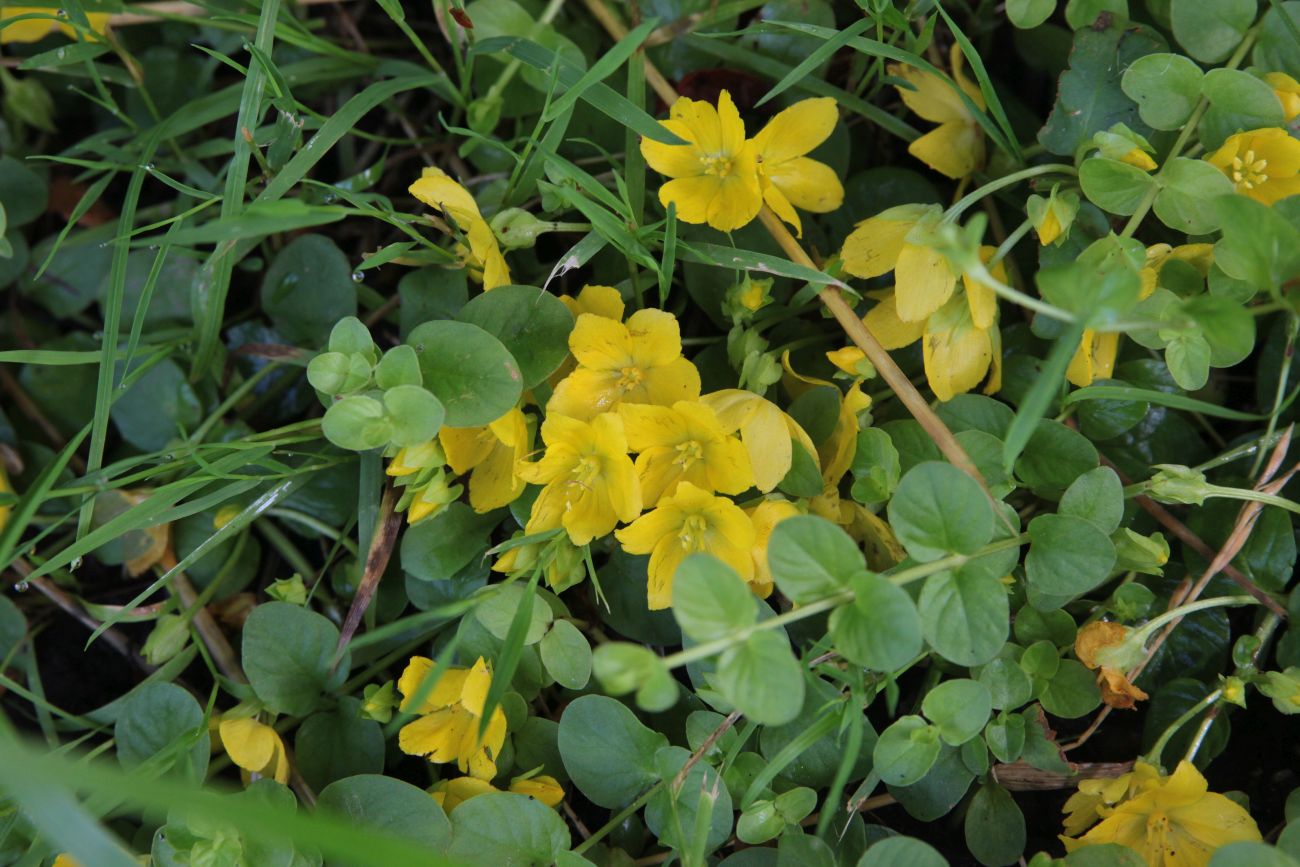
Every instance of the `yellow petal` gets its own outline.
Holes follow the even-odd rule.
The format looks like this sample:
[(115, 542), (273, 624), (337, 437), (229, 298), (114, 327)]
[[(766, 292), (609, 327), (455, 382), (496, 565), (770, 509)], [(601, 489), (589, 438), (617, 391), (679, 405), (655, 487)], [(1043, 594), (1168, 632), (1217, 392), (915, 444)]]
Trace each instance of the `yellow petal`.
[(576, 319), (583, 313), (591, 313), (621, 322), (625, 307), (621, 294), (614, 287), (595, 284), (584, 285), (576, 298), (568, 296), (560, 296), (561, 302), (565, 304)]
[(251, 717), (234, 719), (223, 719), (219, 724), (219, 735), (227, 754), (237, 766), (252, 773), (262, 774), (275, 759), (277, 749), (282, 750), (279, 736), (273, 728)]
[(785, 416), (778, 407), (764, 399), (755, 406), (754, 412), (741, 426), (741, 439), (748, 454), (755, 478), (755, 485), (760, 491), (767, 492), (773, 490), (789, 471), (793, 461), (793, 447), (790, 432), (785, 420)]
[(964, 121), (951, 121), (943, 124), (909, 144), (908, 152), (933, 169), (950, 178), (962, 179), (984, 165), (985, 158), (985, 141), (980, 127)]
[(846, 272), (859, 278), (871, 278), (880, 276), (894, 269), (906, 237), (923, 215), (932, 210), (934, 206), (916, 205), (906, 205), (888, 209), (859, 223), (846, 239), (840, 254)]
[(625, 404), (619, 407), (619, 413), (622, 418), (628, 446), (631, 452), (639, 453), (656, 446), (675, 445), (684, 441), (688, 438), (685, 420), (673, 407), (643, 404)]
[(809, 154), (830, 136), (839, 118), (837, 102), (829, 96), (802, 100), (776, 114), (753, 138), (765, 168)]
[(554, 807), (561, 803), (564, 797), (564, 790), (553, 777), (543, 775), (525, 779), (517, 779), (510, 784), (509, 791), (531, 797), (550, 807)]
[(677, 532), (683, 520), (681, 509), (671, 502), (661, 505), (633, 521), (627, 526), (615, 531), (615, 536), (626, 552), (633, 554), (650, 554), (660, 540)]
[[(910, 345), (922, 337), (925, 326), (925, 321), (904, 322), (898, 315), (896, 294), (892, 291), (873, 307), (863, 318), (864, 324), (885, 349), (899, 349)], [(865, 357), (859, 349), (859, 357)]]
[(683, 401), (692, 401), (700, 398), (701, 382), (698, 370), (692, 362), (685, 358), (679, 357), (668, 364), (647, 370), (640, 394), (628, 397), (643, 397), (647, 402), (660, 405), (668, 405)]
[(922, 345), (926, 377), (937, 398), (942, 401), (947, 401), (957, 394), (967, 392), (979, 384), (987, 374), (992, 357), (992, 349), (987, 331), (973, 326), (965, 309), (943, 316), (934, 316), (927, 323)]
[(844, 191), (838, 176), (829, 166), (807, 157), (798, 157), (768, 168), (767, 177), (770, 183), (777, 188), (786, 199), (797, 208), (816, 213), (826, 213), (838, 209), (843, 203)]
[[(987, 328), (992, 327), (997, 315), (997, 298), (993, 289), (963, 273), (962, 277), (972, 320), (976, 327)], [(1004, 263), (1000, 260), (990, 271), (992, 277), (1004, 284), (1008, 281)], [(980, 248), (981, 259), (986, 265), (996, 251), (993, 247), (986, 245)]]
[(898, 259), (896, 270), (895, 302), (899, 319), (904, 322), (917, 322), (925, 319), (944, 305), (952, 295), (956, 284), (956, 277), (946, 259), (937, 251), (928, 247), (904, 243)]
[(904, 64), (891, 64), (886, 68), (889, 74), (903, 79), (910, 87), (903, 85), (895, 86), (905, 105), (916, 114), (926, 120), (936, 123), (970, 120), (970, 112), (952, 83), (941, 76)]
[(487, 459), (496, 443), (496, 439), (488, 428), (484, 426), (480, 427), (458, 428), (444, 427), (438, 432), (438, 440), (444, 451), (447, 462), (454, 473), (461, 474), (467, 472)]
[[(690, 144), (682, 145), (672, 145), (659, 142), (644, 136), (641, 141), (640, 150), (648, 166), (655, 171), (671, 178), (694, 176), (700, 174), (702, 169), (697, 148)], [(692, 141), (692, 131), (683, 121), (671, 119), (660, 123), (664, 128), (688, 142)]]

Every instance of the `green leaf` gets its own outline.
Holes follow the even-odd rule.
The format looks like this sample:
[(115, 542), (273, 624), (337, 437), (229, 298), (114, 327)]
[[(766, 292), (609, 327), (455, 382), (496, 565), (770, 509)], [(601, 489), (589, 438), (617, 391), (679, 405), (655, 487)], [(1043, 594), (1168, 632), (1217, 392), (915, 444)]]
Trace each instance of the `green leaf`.
[(978, 484), (964, 472), (949, 464), (938, 462), (925, 462), (914, 467), (903, 476), (888, 506), (889, 523), (899, 540), (915, 559), (926, 562), (951, 554), (970, 554), (987, 544), (993, 535), (994, 515), (987, 497)]
[(753, 624), (757, 617), (757, 602), (747, 586), (731, 567), (709, 554), (697, 553), (688, 556), (678, 567), (673, 577), (672, 598), (672, 611), (684, 635), (697, 642), (711, 641)]
[(1134, 213), (1156, 183), (1156, 179), (1145, 170), (1121, 161), (1099, 156), (1094, 156), (1085, 160), (1080, 167), (1079, 178), (1081, 187), (1088, 199), (1102, 209), (1111, 213), (1126, 216)]
[[(357, 288), (351, 277), (352, 270), (345, 255), (332, 240), (322, 235), (308, 234), (294, 239), (277, 254), (264, 276), (261, 289), (262, 308), (280, 333), (290, 342), (311, 346), (324, 345), (337, 321), (357, 314)], [(169, 241), (179, 244), (174, 235)], [(247, 212), (240, 220), (249, 220)]]
[(255, 607), (244, 625), (242, 644), (242, 660), (249, 682), (257, 696), (272, 712), (303, 716), (318, 707), (322, 694), (334, 690), (346, 679), (350, 667), (349, 656), (346, 651), (336, 667), (331, 667), (340, 632), (328, 619), (303, 607), (283, 602), (269, 602)]
[(1275, 292), (1284, 284), (1300, 274), (1300, 231), (1272, 208), (1244, 196), (1232, 195), (1219, 198), (1215, 204), (1223, 236), (1214, 249), (1216, 264), (1229, 276)]
[(1115, 550), (1107, 534), (1090, 521), (1076, 517), (1049, 514), (1036, 517), (1027, 525), (1032, 544), (1025, 560), (1026, 578), (1032, 588), (1047, 594), (1065, 596), (1081, 595), (1098, 586), (1108, 578), (1115, 561)]
[(744, 641), (726, 650), (719, 658), (713, 678), (721, 693), (738, 709), (754, 722), (764, 725), (783, 725), (799, 715), (804, 695), (804, 679), (802, 669), (783, 633), (773, 630), (754, 632)]
[(1023, 752), (1025, 743), (1025, 722), (1022, 716), (1004, 713), (989, 724), (985, 731), (985, 741), (991, 753), (1001, 761), (1009, 763), (1018, 760)]
[(849, 660), (874, 671), (891, 672), (909, 663), (922, 649), (922, 633), (920, 617), (913, 599), (899, 586), (873, 573), (861, 573), (852, 579), (854, 602), (837, 607), (829, 617), (829, 631), (835, 647)]
[(657, 18), (649, 18), (641, 23), (600, 56), (596, 63), (591, 66), (574, 85), (553, 101), (543, 116), (544, 121), (553, 121), (572, 108), (588, 87), (607, 78), (628, 60), (659, 23)]
[(964, 821), (965, 838), (971, 852), (981, 864), (987, 867), (1007, 867), (1017, 862), (1024, 850), (1026, 842), (1026, 828), (1023, 813), (1009, 793), (996, 783), (988, 783), (978, 788), (970, 803)]
[(1279, 125), (1284, 123), (1281, 103), (1270, 87), (1262, 80), (1242, 70), (1221, 68), (1211, 70), (1205, 75), (1201, 90), (1211, 105), (1203, 118), (1199, 130), (1202, 143), (1208, 151), (1218, 148), (1228, 136), (1239, 131)]
[(1201, 0), (1171, 0), (1170, 13), (1174, 36), (1193, 58), (1207, 64), (1214, 64), (1226, 59), (1241, 41), (1255, 19), (1258, 0), (1218, 0), (1208, 3)]
[(992, 708), (1000, 710), (1015, 709), (1032, 699), (1032, 684), (1022, 668), (1009, 659), (999, 657), (981, 668), (978, 679), (989, 691)]
[(937, 728), (941, 739), (954, 746), (959, 746), (978, 735), (987, 723), (992, 710), (991, 695), (987, 687), (975, 680), (957, 678), (943, 682), (926, 694), (922, 704), (922, 713)]
[(504, 792), (489, 792), (463, 802), (451, 814), (452, 838), (446, 854), (467, 863), (510, 865), (549, 865), (571, 845), (568, 826), (555, 810), (528, 796)]
[(768, 562), (777, 586), (795, 603), (802, 604), (826, 597), (843, 590), (852, 576), (864, 569), (864, 558), (856, 543), (838, 526), (824, 519), (810, 515), (792, 516), (778, 523), (771, 535), (767, 550)]
[(434, 395), (419, 385), (399, 385), (384, 391), (383, 400), (391, 442), (398, 447), (412, 447), (422, 445), (435, 437), (442, 426), (445, 415), (443, 405)]
[[(496, 587), (494, 592), (484, 596), (474, 609), (475, 618), (496, 638), (504, 641), (508, 634), (515, 615), (521, 606), (525, 596), (531, 593), (526, 584), (514, 583)], [(544, 604), (534, 604), (523, 638), (523, 645), (532, 645), (540, 641), (551, 625), (554, 616), (549, 606)]]
[(331, 783), (320, 792), (317, 801), (317, 810), (330, 812), (350, 820), (351, 824), (405, 840), (427, 849), (431, 853), (443, 853), (451, 839), (451, 827), (444, 812), (428, 793), (408, 783), (386, 776), (367, 774), (350, 777)]
[(918, 602), (925, 638), (932, 648), (943, 657), (957, 664), (971, 666), (988, 662), (998, 653), (1008, 633), (1009, 607), (1004, 587), (998, 580), (982, 573), (960, 570), (956, 572), (940, 572), (927, 579)]
[(110, 413), (112, 421), (124, 438), (142, 451), (158, 451), (199, 424), (203, 414), (202, 402), (178, 365), (167, 358), (150, 369), (125, 392), (117, 394)]
[(1209, 233), (1218, 229), (1219, 225), (1215, 200), (1221, 196), (1234, 193), (1233, 187), (1226, 175), (1204, 160), (1178, 157), (1167, 162), (1160, 173), (1161, 189), (1155, 199), (1153, 208), (1158, 218), (1170, 228), (1193, 235)]
[(445, 406), (447, 426), (468, 427), (485, 425), (499, 418), (516, 405), (523, 390), (522, 375), (516, 362), (504, 345), (495, 337), (476, 325), (451, 321), (431, 321), (414, 328), (405, 340), (418, 352), (423, 383)]
[(361, 703), (355, 698), (341, 697), (337, 708), (312, 714), (297, 729), (294, 742), (294, 753), (298, 769), (309, 786), (318, 791), (337, 781), (361, 775), (381, 774), (384, 769), (385, 739), (379, 723), (360, 717)]
[(1015, 473), (1022, 483), (1040, 496), (1051, 499), (1059, 498), (1078, 476), (1098, 465), (1099, 457), (1096, 447), (1078, 432), (1052, 419), (1040, 419), (1015, 465)]
[(1259, 33), (1252, 56), (1253, 66), (1267, 70), (1283, 70), (1293, 75), (1300, 71), (1300, 42), (1295, 35), (1300, 28), (1300, 3), (1293, 0), (1278, 2), (1270, 0), (1268, 9), (1261, 20)]
[(1164, 49), (1163, 40), (1149, 29), (1138, 25), (1124, 25), (1117, 22), (1102, 30), (1087, 28), (1076, 31), (1070, 58), (1070, 67), (1060, 78), (1057, 99), (1047, 122), (1038, 135), (1038, 141), (1051, 153), (1072, 157), (1080, 146), (1090, 141), (1095, 134), (1122, 122), (1139, 135), (1147, 136), (1151, 129), (1139, 118), (1137, 106), (1122, 90), (1120, 85), (1123, 75), (1131, 63), (1141, 57)]
[[(687, 772), (679, 790), (669, 786), (661, 787), (650, 800), (645, 809), (645, 824), (664, 846), (680, 850), (707, 853), (722, 845), (730, 836), (734, 809), (730, 795), (718, 772), (706, 762), (698, 762)], [(681, 747), (666, 747), (655, 756), (659, 779), (672, 782), (692, 755)]]
[(654, 758), (656, 751), (668, 745), (667, 737), (643, 726), (626, 706), (613, 699), (596, 695), (587, 695), (577, 699), (566, 707), (560, 719), (558, 746), (567, 773), (579, 790), (596, 805), (616, 810), (632, 802), (642, 791), (658, 779)]
[(1083, 518), (1090, 521), (1108, 536), (1117, 529), (1124, 513), (1124, 500), (1122, 484), (1113, 469), (1101, 465), (1077, 477), (1061, 498), (1058, 508), (1059, 514)]
[(455, 502), (433, 517), (405, 530), (400, 544), (400, 561), (402, 569), (410, 575), (424, 581), (443, 581), (453, 577), (487, 550), (489, 543), (489, 532), (500, 520), (499, 513), (477, 514), (467, 504)]
[(1046, 689), (1038, 698), (1044, 709), (1052, 715), (1066, 719), (1075, 719), (1088, 714), (1100, 704), (1101, 698), (1094, 673), (1075, 660), (1061, 659), (1055, 673), (1048, 679)]
[(1165, 361), (1171, 375), (1179, 387), (1189, 391), (1197, 391), (1207, 384), (1211, 363), (1211, 349), (1209, 344), (1201, 334), (1192, 332), (1178, 334), (1170, 340), (1165, 348)]
[(873, 770), (885, 783), (895, 786), (908, 786), (921, 780), (934, 764), (940, 753), (940, 740), (937, 727), (929, 726), (921, 716), (910, 715), (899, 718), (880, 734), (873, 751)]
[(871, 427), (858, 432), (852, 467), (853, 482), (851, 493), (854, 499), (863, 504), (879, 503), (888, 500), (897, 486), (901, 475), (901, 467), (899, 454), (887, 432), (879, 428)]
[(558, 369), (568, 355), (568, 337), (574, 326), (574, 317), (557, 297), (543, 290), (526, 286), (501, 286), (470, 299), (457, 316), (458, 320), (476, 325), (499, 339), (517, 363), (522, 377), (522, 387), (526, 389), (535, 387)]
[(1245, 841), (1228, 844), (1216, 849), (1209, 863), (1209, 867), (1296, 867), (1300, 861), (1283, 851), (1262, 842)]
[(563, 687), (576, 690), (583, 689), (589, 682), (592, 670), (592, 651), (589, 643), (581, 631), (568, 620), (556, 620), (549, 631), (542, 639), (539, 646), (540, 658), (548, 673)]
[(900, 836), (892, 836), (874, 843), (861, 857), (854, 867), (948, 867), (949, 863), (940, 853), (929, 844), (915, 838)]
[(1140, 118), (1152, 128), (1159, 130), (1172, 130), (1180, 128), (1190, 117), (1200, 96), (1203, 73), (1199, 66), (1185, 56), (1168, 53), (1148, 54), (1133, 62), (1124, 74), (1121, 83), (1124, 93), (1137, 102)]
[[(382, 389), (390, 389), (402, 386), (420, 386), (422, 382), (418, 359), (412, 347), (402, 344), (392, 348), (386, 352), (374, 368), (375, 384)], [(331, 343), (334, 339), (332, 334)]]
[(144, 685), (129, 694), (123, 704), (114, 728), (114, 735), (118, 758), (124, 769), (130, 770), (160, 757), (165, 761), (160, 768), (176, 768), (181, 775), (197, 783), (203, 780), (207, 770), (211, 745), (204, 714), (194, 697), (180, 687), (170, 683), (157, 682)]
[(393, 428), (383, 403), (370, 396), (353, 395), (342, 398), (329, 406), (322, 420), (322, 433), (334, 444), (349, 450), (362, 451), (382, 447), (388, 443), (393, 433)]
[(1007, 16), (1014, 26), (1023, 29), (1032, 29), (1042, 24), (1054, 13), (1057, 4), (1056, 0), (1008, 0), (1005, 7)]
[(9, 154), (0, 156), (0, 201), (3, 201), (9, 227), (14, 228), (26, 225), (45, 213), (49, 197), (49, 191), (46, 182), (27, 165)]

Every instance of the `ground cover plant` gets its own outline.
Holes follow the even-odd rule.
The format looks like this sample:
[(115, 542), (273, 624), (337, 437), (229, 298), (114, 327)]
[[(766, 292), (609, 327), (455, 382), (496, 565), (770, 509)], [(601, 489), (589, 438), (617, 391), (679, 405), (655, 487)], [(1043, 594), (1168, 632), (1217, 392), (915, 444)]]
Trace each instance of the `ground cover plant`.
[(130, 5), (73, 1), (0, 6), (0, 568), (0, 863), (26, 865), (655, 865), (926, 867), (933, 865), (1294, 865), (1300, 862), (1300, 638), (1295, 539), (1294, 354), (1300, 304), (1300, 1), (1265, 0), (581, 0), (225, 0)]

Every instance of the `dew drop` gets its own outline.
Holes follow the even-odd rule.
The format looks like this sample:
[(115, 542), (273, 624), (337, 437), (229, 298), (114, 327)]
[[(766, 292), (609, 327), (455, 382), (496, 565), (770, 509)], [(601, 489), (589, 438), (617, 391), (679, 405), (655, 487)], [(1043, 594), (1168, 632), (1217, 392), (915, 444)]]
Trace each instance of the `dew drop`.
[(30, 588), (30, 583), (25, 580), (15, 583), (13, 586), (14, 591), (21, 593), (28, 591)]
[(363, 281), (365, 276), (362, 271), (358, 270), (353, 272), (351, 276), (353, 281), (359, 283)]

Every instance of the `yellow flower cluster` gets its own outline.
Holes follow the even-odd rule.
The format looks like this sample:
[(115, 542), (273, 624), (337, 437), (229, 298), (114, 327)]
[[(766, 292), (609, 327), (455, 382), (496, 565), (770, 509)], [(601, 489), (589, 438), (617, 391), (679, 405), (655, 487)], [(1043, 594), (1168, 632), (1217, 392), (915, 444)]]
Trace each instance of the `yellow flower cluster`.
[(491, 780), (497, 773), (496, 761), (504, 744), (506, 732), (506, 716), (499, 706), (494, 709), (485, 728), (480, 732), (486, 697), (491, 685), (491, 674), (485, 660), (480, 657), (470, 669), (447, 667), (439, 671), (431, 659), (413, 656), (398, 681), (397, 687), (403, 698), (400, 710), (420, 716), (399, 730), (399, 746), (404, 753), (424, 756), (434, 763), (456, 762), (461, 773), (480, 780)]
[[(970, 274), (958, 274), (942, 253), (925, 243), (925, 237), (940, 217), (938, 206), (904, 205), (887, 210), (858, 224), (846, 239), (840, 254), (845, 272), (857, 277), (874, 278), (893, 271), (895, 287), (871, 294), (877, 302), (862, 321), (886, 349), (900, 349), (922, 339), (924, 366), (928, 382), (938, 399), (945, 401), (986, 381), (985, 393), (993, 394), (1001, 388), (1001, 339), (997, 326), (998, 310), (994, 291)], [(852, 350), (841, 350), (827, 356), (847, 373), (855, 369), (863, 356)], [(998, 261), (988, 271), (999, 282), (1006, 283), (1006, 271)], [(987, 265), (992, 258), (994, 247), (980, 247), (980, 256)]]
[(1222, 794), (1209, 792), (1207, 781), (1191, 762), (1181, 761), (1172, 776), (1164, 776), (1152, 765), (1139, 760), (1131, 772), (1114, 779), (1085, 780), (1066, 803), (1063, 842), (1070, 852), (1089, 845), (1117, 844), (1137, 851), (1147, 864), (1163, 867), (1206, 867), (1217, 848), (1236, 842), (1262, 840), (1256, 823), (1242, 806)]
[(728, 233), (749, 224), (765, 205), (802, 234), (797, 208), (816, 213), (832, 212), (842, 204), (844, 193), (839, 179), (831, 168), (806, 156), (830, 136), (839, 118), (835, 100), (828, 97), (803, 100), (779, 112), (751, 140), (746, 138), (745, 125), (729, 92), (723, 89), (716, 105), (683, 97), (675, 101), (663, 126), (686, 143), (674, 146), (643, 137), (640, 149), (649, 167), (672, 179), (660, 188), (659, 197), (664, 207), (675, 205), (677, 219), (693, 224), (705, 224)]

